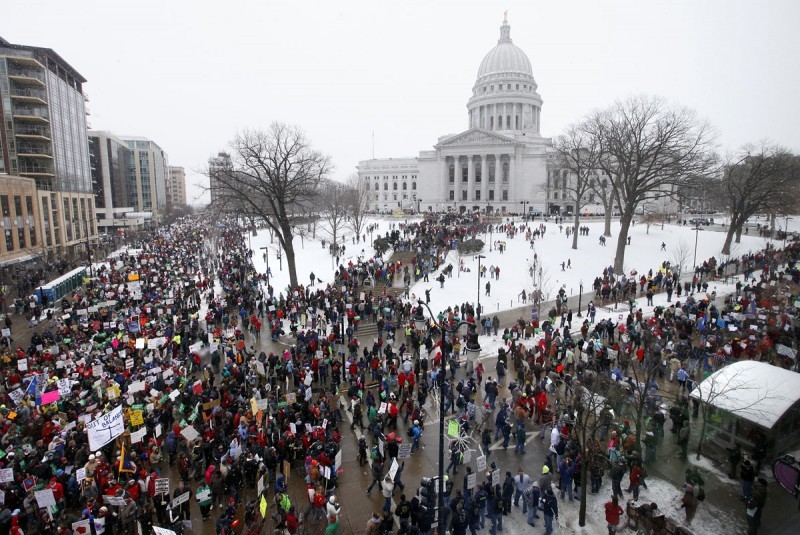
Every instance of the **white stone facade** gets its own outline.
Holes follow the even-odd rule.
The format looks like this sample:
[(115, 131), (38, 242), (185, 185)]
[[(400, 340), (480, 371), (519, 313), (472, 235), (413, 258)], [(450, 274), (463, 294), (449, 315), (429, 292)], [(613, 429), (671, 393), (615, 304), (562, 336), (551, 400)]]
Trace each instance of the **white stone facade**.
[(511, 42), (509, 24), (504, 19), (498, 43), (483, 59), (468, 104), (468, 130), (458, 134), (440, 137), (433, 151), (422, 151), (417, 157), (364, 160), (358, 164), (359, 178), (370, 185), (371, 208), (378, 211), (410, 210), (435, 211), (457, 210), (461, 211), (520, 212), (524, 210), (546, 210), (547, 157), (552, 141), (540, 135), (542, 98), (538, 93), (530, 62), (524, 52)]

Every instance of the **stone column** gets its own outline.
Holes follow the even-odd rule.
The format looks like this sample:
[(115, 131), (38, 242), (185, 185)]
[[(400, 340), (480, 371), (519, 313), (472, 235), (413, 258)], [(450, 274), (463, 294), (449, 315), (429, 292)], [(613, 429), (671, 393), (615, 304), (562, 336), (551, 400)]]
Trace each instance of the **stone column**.
[(494, 202), (497, 203), (501, 200), (500, 192), (502, 177), (502, 159), (501, 161), (502, 154), (495, 154), (495, 180), (493, 188), (494, 192)]
[(509, 202), (513, 202), (516, 200), (514, 196), (515, 175), (515, 171), (516, 149), (512, 147), (512, 151), (509, 155), (509, 179), (507, 184), (508, 196)]
[(475, 171), (473, 159), (473, 155), (469, 154), (467, 155), (468, 173), (467, 198), (468, 202), (474, 200), (475, 176)]
[(442, 160), (442, 173), (440, 185), (440, 196), (442, 201), (446, 201), (449, 200), (449, 167), (447, 161), (447, 156), (440, 153)]
[(485, 203), (488, 199), (488, 169), (487, 154), (481, 154), (481, 201)]

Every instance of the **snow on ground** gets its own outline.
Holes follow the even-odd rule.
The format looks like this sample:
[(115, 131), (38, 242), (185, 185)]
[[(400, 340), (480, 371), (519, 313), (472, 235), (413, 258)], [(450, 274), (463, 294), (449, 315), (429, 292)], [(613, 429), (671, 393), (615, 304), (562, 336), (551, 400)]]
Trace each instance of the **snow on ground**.
[[(438, 273), (432, 274), (427, 282), (412, 283), (410, 290), (413, 298), (424, 298), (426, 289), (430, 289), (431, 299), (430, 306), (436, 312), (465, 302), (476, 303), (480, 293), (480, 301), (486, 315), (521, 306), (520, 294), (524, 288), (528, 294), (534, 288), (529, 269), (535, 252), (542, 269), (546, 296), (551, 300), (562, 286), (570, 297), (577, 294), (582, 280), (584, 293), (590, 292), (594, 278), (602, 274), (603, 268), (613, 264), (619, 222), (612, 222), (612, 237), (607, 239), (607, 246), (600, 246), (598, 237), (602, 234), (603, 221), (588, 222), (589, 236), (579, 236), (578, 250), (571, 249), (572, 240), (552, 222), (545, 224), (547, 231), (544, 238), (536, 240), (533, 250), (520, 233), (513, 240), (493, 232), (492, 242), (505, 241), (506, 249), (501, 253), (494, 247), (489, 251), (489, 235), (478, 236), (487, 244), (482, 253), (481, 265), (500, 267), (499, 280), (478, 277), (478, 255), (465, 255), (461, 257), (468, 272), (459, 272), (455, 268), (451, 278), (446, 278), (443, 290), (435, 279)], [(705, 230), (696, 233), (688, 226), (668, 225), (651, 225), (648, 234), (646, 224), (637, 224), (630, 228), (631, 244), (626, 251), (625, 270), (629, 275), (634, 269), (641, 275), (651, 269), (655, 272), (665, 260), (676, 264), (677, 249), (684, 249), (685, 271), (689, 272), (693, 263), (696, 237), (698, 263), (720, 253), (725, 233)], [(307, 285), (311, 271), (325, 283), (331, 282), (335, 269), (334, 260), (320, 241), (326, 237), (319, 224), (316, 237), (295, 238), (298, 281)], [(262, 273), (266, 271), (262, 247), (267, 247), (272, 275), (271, 282), (277, 293), (285, 290), (289, 283), (288, 270), (284, 256), (282, 270), (277, 257), (279, 246), (276, 239), (271, 244), (268, 230), (260, 230), (256, 236), (249, 236), (255, 268)], [(375, 251), (368, 243), (352, 244), (352, 232), (347, 232), (346, 252), (339, 262), (355, 261), (360, 257), (371, 258)], [(754, 236), (743, 236), (740, 244), (734, 244), (733, 256), (762, 249), (768, 240)], [(401, 220), (377, 218), (366, 223), (378, 222), (379, 228), (372, 236), (384, 235), (392, 225), (415, 219)], [(606, 313), (598, 307), (597, 321), (607, 316), (616, 319), (619, 313), (627, 312), (627, 305), (620, 304), (619, 311)], [(458, 253), (451, 251), (446, 262), (458, 266)], [(730, 288), (714, 283), (710, 289), (720, 294)], [(666, 304), (666, 296), (656, 297), (655, 305)], [(569, 260), (573, 267), (561, 270), (561, 263)], [(491, 283), (490, 295), (486, 296), (485, 284)], [(636, 301), (643, 308), (645, 298)], [(538, 226), (541, 222), (532, 222), (531, 227)], [(583, 301), (583, 311), (588, 301)], [(579, 324), (574, 320), (573, 329)], [(663, 242), (666, 250), (660, 250)]]
[[(524, 288), (529, 293), (533, 288), (529, 267), (533, 261), (533, 253), (537, 253), (537, 262), (543, 266), (544, 291), (551, 300), (562, 286), (570, 297), (577, 294), (582, 280), (584, 293), (589, 292), (594, 278), (602, 274), (603, 268), (613, 265), (619, 222), (612, 222), (612, 237), (607, 239), (607, 246), (600, 246), (599, 240), (603, 227), (603, 222), (591, 222), (586, 224), (589, 228), (589, 236), (579, 236), (578, 250), (571, 249), (572, 241), (553, 223), (546, 224), (547, 231), (545, 237), (537, 240), (533, 250), (521, 234), (511, 240), (493, 233), (493, 242), (506, 241), (507, 251), (488, 250), (488, 236), (480, 265), (500, 266), (499, 280), (478, 277), (478, 260), (476, 255), (462, 256), (465, 266), (470, 272), (453, 273), (452, 278), (446, 279), (443, 290), (433, 275), (428, 283), (420, 282), (411, 286), (411, 293), (423, 298), (425, 289), (431, 289), (431, 308), (435, 311), (458, 305), (465, 301), (476, 303), (480, 292), (480, 301), (486, 314), (522, 306), (519, 296)], [(646, 225), (636, 224), (630, 229), (631, 243), (626, 252), (625, 270), (629, 275), (634, 269), (641, 275), (651, 269), (655, 272), (665, 260), (675, 263), (676, 249), (682, 248), (686, 251), (685, 266), (690, 272), (694, 256), (695, 234), (691, 228), (675, 225), (651, 225), (648, 235)], [(724, 240), (724, 233), (705, 230), (697, 233), (697, 258), (698, 264), (716, 254), (717, 259)], [(739, 255), (763, 248), (767, 240), (753, 236), (742, 236), (742, 242), (734, 248), (733, 255)], [(447, 261), (458, 266), (457, 253), (451, 251)], [(561, 263), (571, 260), (572, 268), (561, 269)], [(490, 296), (486, 296), (485, 283), (491, 282)], [(662, 242), (666, 245), (665, 251), (661, 251)], [(641, 299), (638, 305), (643, 305), (645, 300)]]
[[(604, 477), (602, 491), (595, 495), (587, 494), (587, 505), (586, 524), (583, 528), (579, 526), (579, 501), (572, 504), (564, 500), (559, 500), (559, 523), (562, 533), (569, 533), (587, 535), (604, 534), (608, 532), (605, 517), (604, 504), (611, 500), (610, 479)], [(716, 533), (737, 534), (746, 532), (743, 514), (738, 514), (729, 512), (723, 513), (719, 508), (712, 506), (707, 502), (701, 502), (689, 529), (698, 534), (709, 534)], [(646, 481), (648, 489), (640, 489), (640, 501), (647, 503), (654, 502), (665, 515), (677, 523), (685, 525), (685, 513), (681, 506), (681, 499), (683, 495), (683, 489), (677, 487), (671, 483), (654, 477), (648, 477)], [(622, 518), (620, 528), (628, 522), (626, 501), (619, 503), (627, 513)], [(543, 518), (537, 521), (537, 528), (543, 525)], [(627, 478), (623, 482), (624, 490)]]

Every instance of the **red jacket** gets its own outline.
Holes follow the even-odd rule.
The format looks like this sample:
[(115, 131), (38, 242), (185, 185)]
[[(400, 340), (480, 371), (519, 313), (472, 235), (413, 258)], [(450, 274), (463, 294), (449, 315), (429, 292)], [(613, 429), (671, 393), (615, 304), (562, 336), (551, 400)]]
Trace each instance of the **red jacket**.
[(606, 522), (611, 525), (616, 526), (620, 524), (620, 518), (623, 513), (623, 509), (618, 505), (614, 505), (612, 501), (605, 504)]

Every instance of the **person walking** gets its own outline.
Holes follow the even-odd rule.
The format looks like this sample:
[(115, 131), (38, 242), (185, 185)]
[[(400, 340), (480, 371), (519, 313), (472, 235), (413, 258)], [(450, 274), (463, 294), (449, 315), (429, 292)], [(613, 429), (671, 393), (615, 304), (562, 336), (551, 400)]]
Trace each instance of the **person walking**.
[(558, 505), (556, 497), (551, 489), (549, 489), (544, 491), (541, 501), (545, 525), (545, 535), (551, 535), (553, 532), (553, 520), (558, 518)]
[(634, 501), (639, 499), (639, 492), (642, 476), (642, 469), (640, 465), (636, 464), (631, 470), (629, 474), (629, 489), (632, 493)]
[(392, 495), (393, 494), (395, 485), (390, 475), (387, 474), (382, 483), (381, 487), (384, 498), (384, 503), (382, 511), (389, 512), (391, 513)]
[(684, 495), (681, 500), (681, 508), (685, 509), (686, 523), (690, 525), (696, 513), (699, 504), (699, 500), (694, 494), (694, 487), (690, 484), (686, 484)]
[(742, 462), (740, 471), (740, 475), (742, 482), (742, 499), (747, 503), (752, 493), (753, 483), (756, 477), (756, 473), (755, 468), (746, 456)]
[(368, 496), (371, 494), (372, 488), (377, 484), (380, 488), (381, 481), (383, 477), (384, 471), (384, 463), (382, 459), (378, 456), (373, 460), (372, 467), (372, 481), (367, 490), (366, 493)]
[(540, 518), (537, 513), (540, 495), (540, 489), (537, 481), (532, 480), (528, 488), (524, 491), (523, 496), (528, 508), (527, 513), (527, 524), (535, 528), (535, 519)]
[[(519, 507), (520, 498), (523, 498), (524, 493), (531, 485), (533, 481), (529, 475), (525, 473), (522, 467), (520, 467), (514, 479), (515, 490), (514, 499), (514, 506)], [(528, 505), (527, 501), (523, 499), (523, 514), (526, 514), (528, 510)]]
[(606, 521), (609, 535), (614, 535), (616, 532), (620, 523), (621, 516), (625, 513), (622, 508), (618, 503), (617, 495), (613, 495), (611, 501), (604, 505)]

